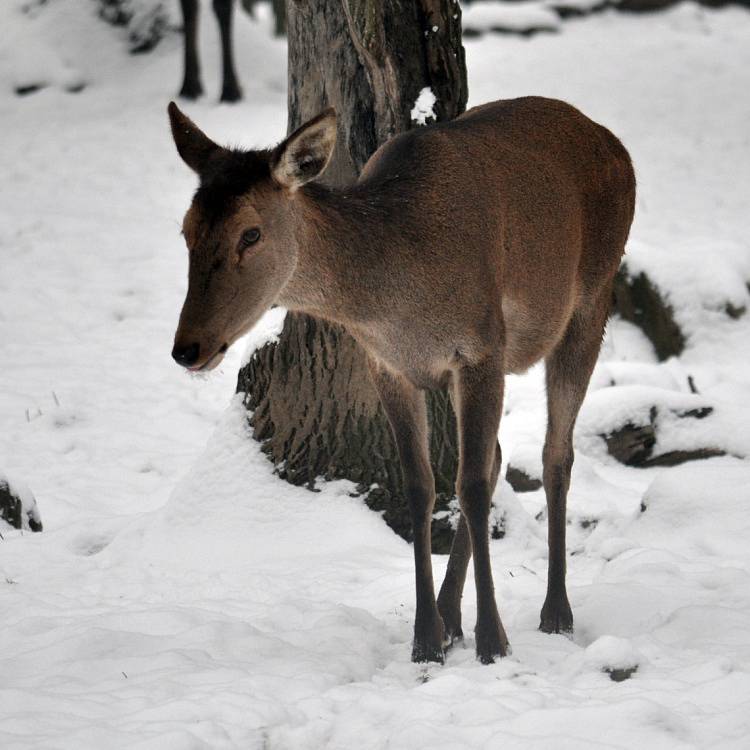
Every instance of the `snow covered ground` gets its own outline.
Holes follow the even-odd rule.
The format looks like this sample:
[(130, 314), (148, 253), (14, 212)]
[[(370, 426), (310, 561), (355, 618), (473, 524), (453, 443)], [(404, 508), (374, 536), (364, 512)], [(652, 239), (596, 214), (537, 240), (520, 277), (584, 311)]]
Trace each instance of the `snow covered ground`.
[[(195, 183), (170, 144), (165, 108), (180, 80), (180, 39), (172, 35), (150, 55), (127, 57), (124, 37), (95, 18), (89, 0), (53, 0), (24, 16), (19, 0), (6, 0), (0, 9), (0, 357), (0, 471), (33, 488), (46, 529), (39, 535), (2, 528), (0, 544), (0, 748), (124, 748), (186, 750), (205, 748), (746, 748), (750, 746), (750, 544), (750, 383), (750, 312), (736, 320), (721, 312), (726, 300), (749, 309), (750, 251), (750, 12), (737, 8), (709, 11), (688, 3), (658, 16), (632, 17), (607, 13), (563, 24), (560, 33), (527, 40), (489, 35), (466, 43), (472, 103), (530, 93), (564, 97), (613, 129), (631, 150), (639, 178), (638, 211), (630, 248), (632, 262), (664, 280), (689, 341), (684, 355), (660, 365), (644, 337), (628, 323), (613, 321), (576, 436), (578, 452), (570, 498), (569, 579), (577, 631), (572, 639), (536, 631), (545, 588), (546, 550), (542, 492), (517, 495), (504, 483), (495, 497), (508, 533), (492, 545), (498, 600), (514, 654), (490, 667), (480, 666), (473, 657), (474, 594), (469, 585), (464, 601), (468, 641), (440, 667), (409, 663), (413, 607), (412, 551), (339, 482), (314, 495), (278, 481), (246, 432), (244, 413), (233, 391), (243, 345), (230, 352), (219, 372), (206, 379), (186, 377), (170, 360), (171, 339), (185, 289), (187, 262), (178, 227)], [(207, 100), (185, 107), (213, 136), (247, 146), (280, 140), (285, 124), (285, 43), (270, 38), (270, 21), (238, 18), (238, 58), (246, 99), (240, 106), (219, 106), (216, 27), (206, 12), (202, 32)], [(690, 439), (719, 441), (729, 455), (672, 469), (624, 468), (607, 456), (597, 432), (607, 414), (636, 413), (647, 399), (689, 400), (688, 374), (714, 413), (690, 430)], [(501, 439), (507, 456), (538, 463), (545, 415), (540, 369), (510, 382)], [(20, 99), (12, 89), (40, 79), (50, 86)], [(628, 680), (615, 683), (606, 671), (636, 668)]]

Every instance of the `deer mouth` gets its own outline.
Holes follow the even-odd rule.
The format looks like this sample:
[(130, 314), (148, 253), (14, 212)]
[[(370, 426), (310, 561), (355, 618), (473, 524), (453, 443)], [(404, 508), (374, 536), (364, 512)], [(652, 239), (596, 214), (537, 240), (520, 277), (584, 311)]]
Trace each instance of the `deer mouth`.
[(223, 359), (225, 354), (229, 347), (228, 343), (223, 343), (219, 349), (207, 360), (203, 364), (186, 368), (190, 371), (195, 373), (200, 372), (207, 372), (216, 368)]

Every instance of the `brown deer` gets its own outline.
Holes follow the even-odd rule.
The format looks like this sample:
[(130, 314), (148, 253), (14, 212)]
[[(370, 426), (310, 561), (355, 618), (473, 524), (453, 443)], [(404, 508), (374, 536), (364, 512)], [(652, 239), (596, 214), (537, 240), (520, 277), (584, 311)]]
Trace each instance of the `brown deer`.
[[(573, 460), (572, 431), (599, 350), (610, 305), (613, 283), (634, 213), (635, 179), (629, 155), (615, 136), (566, 103), (533, 97), (491, 103), (472, 109), (455, 120), (405, 132), (389, 140), (369, 159), (356, 185), (335, 191), (314, 182), (328, 165), (336, 137), (336, 116), (331, 108), (305, 124), (272, 150), (240, 151), (219, 147), (172, 103), (168, 108), (178, 153), (201, 180), (182, 227), (189, 250), (189, 285), (171, 355), (190, 371), (214, 369), (226, 351), (274, 303), (343, 325), (368, 354), (372, 375), (397, 443), (413, 523), (416, 572), (416, 611), (412, 660), (443, 662), (444, 648), (462, 636), (460, 604), (469, 558), (473, 554), (477, 596), (476, 653), (484, 664), (508, 652), (508, 641), (495, 603), (488, 537), (488, 514), (502, 459), (497, 437), (501, 414), (505, 373), (520, 373), (542, 358), (546, 364), (548, 415), (543, 477), (548, 509), (549, 574), (540, 627), (545, 633), (572, 631), (573, 619), (565, 584), (566, 499)], [(460, 456), (457, 483), (461, 514), (439, 598), (434, 597), (430, 538), (435, 483), (429, 463), (424, 389), (449, 386), (457, 418)]]
[[(179, 95), (188, 99), (196, 99), (204, 93), (201, 79), (197, 41), (199, 6), (199, 0), (180, 0), (184, 27), (184, 79)], [(219, 26), (222, 52), (223, 78), (220, 101), (233, 102), (240, 100), (242, 96), (234, 66), (231, 33), (233, 0), (213, 0), (213, 8)]]

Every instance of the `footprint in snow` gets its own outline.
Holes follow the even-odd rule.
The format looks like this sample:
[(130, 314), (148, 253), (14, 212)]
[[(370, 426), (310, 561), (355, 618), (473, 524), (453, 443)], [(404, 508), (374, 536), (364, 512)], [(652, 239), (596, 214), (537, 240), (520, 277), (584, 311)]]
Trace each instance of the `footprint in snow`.
[(79, 536), (75, 539), (72, 545), (72, 551), (76, 554), (83, 556), (93, 556), (99, 553), (107, 547), (112, 540), (112, 537), (104, 534), (88, 534)]

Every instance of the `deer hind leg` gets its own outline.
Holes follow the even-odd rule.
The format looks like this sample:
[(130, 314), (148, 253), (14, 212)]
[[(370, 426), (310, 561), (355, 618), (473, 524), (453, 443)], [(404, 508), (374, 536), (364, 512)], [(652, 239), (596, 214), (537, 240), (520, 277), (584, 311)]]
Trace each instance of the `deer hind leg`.
[(445, 632), (443, 622), (436, 605), (431, 559), (431, 525), (435, 496), (435, 483), (429, 459), (428, 426), (424, 394), (402, 378), (370, 361), (370, 371), (382, 404), (390, 423), (399, 454), (402, 469), (404, 493), (409, 505), (413, 525), (416, 586), (416, 610), (412, 656), (413, 662), (444, 662)]
[(200, 68), (197, 44), (197, 38), (199, 7), (199, 0), (181, 0), (181, 9), (183, 18), (184, 34), (184, 74), (183, 83), (179, 95), (184, 98), (195, 99), (203, 94), (203, 90), (200, 77)]
[(608, 311), (609, 287), (607, 293), (600, 295), (600, 303), (589, 308), (579, 310), (574, 313), (563, 338), (546, 360), (546, 379), (548, 406), (548, 423), (543, 454), (543, 482), (547, 501), (549, 558), (547, 594), (541, 613), (540, 630), (549, 633), (571, 632), (573, 628), (573, 617), (566, 590), (566, 553), (565, 546), (566, 524), (566, 502), (574, 456), (572, 442), (573, 428), (599, 352)]
[(220, 100), (226, 102), (235, 102), (241, 99), (242, 95), (235, 70), (233, 57), (232, 34), (231, 30), (232, 24), (232, 16), (234, 0), (213, 0), (213, 9), (219, 25), (222, 53), (222, 66), (223, 70), (222, 91)]
[(489, 549), (489, 512), (498, 463), (497, 436), (502, 407), (503, 387), (502, 357), (493, 355), (477, 365), (463, 366), (457, 373), (456, 390), (457, 417), (459, 434), (459, 453), (458, 490), (462, 513), (466, 520), (474, 563), (474, 572), (477, 595), (477, 620), (475, 631), (477, 657), (484, 663), (493, 663), (495, 656), (504, 656), (508, 651), (508, 641), (496, 607)]
[[(469, 561), (471, 557), (471, 542), (466, 517), (461, 513), (459, 517), (458, 525), (452, 543), (444, 580), (441, 586), (437, 601), (439, 610), (444, 622), (447, 636), (452, 644), (463, 639), (461, 608), (461, 602)], [(494, 491), (501, 466), (501, 451), (499, 443), (496, 443), (495, 458), (491, 478), (491, 495)]]

